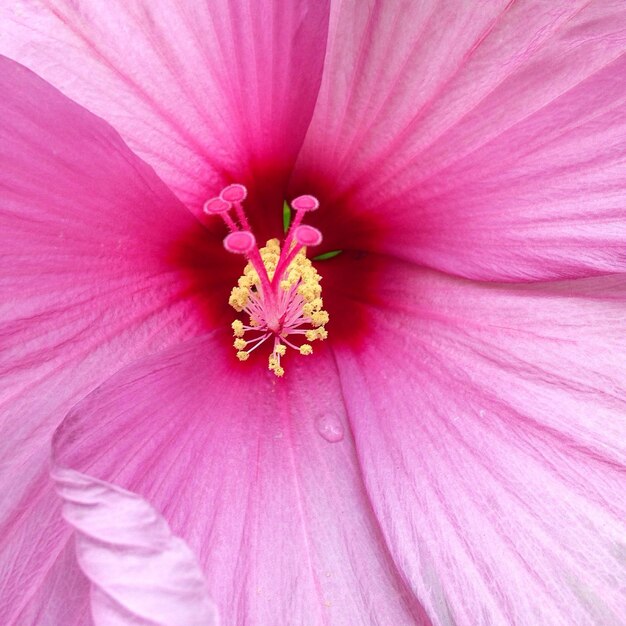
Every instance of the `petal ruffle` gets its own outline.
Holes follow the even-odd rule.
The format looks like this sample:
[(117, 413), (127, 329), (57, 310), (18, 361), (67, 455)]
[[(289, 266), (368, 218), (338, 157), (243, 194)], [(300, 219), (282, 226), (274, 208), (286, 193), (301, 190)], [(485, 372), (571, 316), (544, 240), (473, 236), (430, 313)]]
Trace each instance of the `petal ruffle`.
[[(7, 574), (0, 578), (2, 597), (13, 597), (12, 604), (1, 603), (0, 623), (12, 622), (2, 611), (19, 612), (29, 584), (45, 573), (40, 563), (54, 558), (48, 539), (29, 540), (36, 527), (53, 515), (49, 503), (55, 499), (47, 479), (50, 435), (70, 407), (114, 371), (131, 360), (196, 334), (208, 324), (201, 305), (204, 293), (188, 279), (185, 268), (173, 261), (175, 254), (211, 258), (205, 231), (146, 165), (135, 157), (108, 125), (76, 105), (24, 67), (4, 58), (0, 59), (0, 194), (0, 462), (2, 469), (0, 509), (1, 567)], [(42, 518), (24, 516), (24, 512), (38, 508)], [(211, 287), (213, 279), (207, 270), (204, 287)]]
[(299, 0), (214, 0), (202, 2), (116, 0), (103, 3), (97, 0), (34, 2), (19, 0), (0, 9), (0, 52), (27, 65), (82, 105), (112, 123), (132, 149), (154, 167), (161, 178), (193, 209), (198, 209), (207, 198), (215, 195), (226, 178), (235, 176), (248, 182), (255, 177), (255, 168), (281, 170), (285, 176), (296, 157), (312, 113), (319, 86), (328, 25), (328, 2)]
[(110, 484), (66, 468), (55, 468), (52, 475), (55, 481), (57, 492), (63, 500), (63, 517), (76, 532), (76, 549), (81, 568), (91, 582), (91, 612), (95, 626), (211, 626), (217, 624), (215, 608), (210, 601), (206, 584), (195, 558), (185, 543), (180, 538), (173, 536), (166, 522), (151, 506), (136, 495)]
[[(54, 441), (59, 464), (130, 489), (149, 501), (168, 520), (174, 533), (185, 539), (198, 556), (223, 624), (369, 625), (373, 623), (430, 624), (390, 563), (364, 494), (350, 432), (346, 427), (335, 365), (329, 351), (322, 350), (304, 363), (289, 358), (287, 377), (279, 382), (259, 363), (240, 364), (218, 339), (209, 336), (143, 360), (123, 370), (77, 406), (64, 421)], [(342, 441), (330, 443), (319, 434), (320, 428), (331, 439)]]
[(299, 175), (320, 171), (337, 202), (348, 205), (356, 221), (367, 215), (376, 221), (370, 248), (459, 275), (490, 280), (539, 280), (598, 275), (626, 270), (626, 191), (623, 174), (626, 161), (626, 8), (621, 0), (604, 2), (423, 2), (376, 3), (367, 11), (360, 0), (333, 4), (328, 51), (320, 95), (298, 166)]
[(399, 264), (393, 271), (388, 267), (387, 286), (380, 289), (386, 308), (367, 307), (373, 331), (360, 352), (336, 349), (342, 389), (367, 490), (395, 561), (435, 624), (618, 624), (623, 614), (625, 507), (626, 373), (625, 277), (610, 277), (530, 286), (480, 285)]

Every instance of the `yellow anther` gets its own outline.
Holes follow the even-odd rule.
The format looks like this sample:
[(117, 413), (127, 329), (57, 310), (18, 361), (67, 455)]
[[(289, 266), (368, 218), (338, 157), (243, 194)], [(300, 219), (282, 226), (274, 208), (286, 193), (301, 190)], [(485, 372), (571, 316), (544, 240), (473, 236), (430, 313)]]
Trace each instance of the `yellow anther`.
[(320, 310), (323, 305), (323, 302), (321, 298), (315, 298), (303, 306), (303, 312), (305, 316), (311, 317), (313, 313)]
[(318, 327), (328, 323), (329, 319), (329, 315), (325, 310), (315, 312), (311, 316), (311, 322), (313, 326)]
[(276, 376), (281, 377), (284, 375), (284, 369), (280, 365), (277, 357), (272, 354), (268, 360), (268, 367)]
[(305, 300), (310, 302), (321, 295), (321, 288), (319, 284), (310, 282), (305, 282), (298, 287), (298, 292)]
[[(251, 263), (247, 263), (241, 276), (230, 294), (229, 303), (237, 311), (245, 310), (251, 315), (247, 327), (240, 319), (233, 322), (232, 327), (235, 338), (233, 345), (237, 351), (237, 357), (243, 361), (249, 359), (249, 353), (245, 349), (251, 342), (244, 340), (245, 333), (251, 327), (264, 333), (262, 343), (271, 333), (275, 334), (273, 351), (268, 360), (268, 367), (277, 377), (282, 377), (285, 373), (280, 359), (285, 356), (287, 351), (287, 344), (280, 342), (282, 338), (286, 339), (294, 332), (300, 333), (304, 332), (307, 342), (296, 348), (302, 355), (309, 355), (314, 352), (310, 342), (326, 339), (328, 335), (324, 326), (329, 320), (328, 313), (324, 310), (320, 284), (321, 278), (302, 248), (277, 280), (278, 299), (268, 298), (257, 272)], [(259, 251), (261, 261), (271, 281), (282, 257), (279, 239), (270, 239)], [(275, 330), (276, 319), (280, 320), (281, 328)], [(300, 330), (303, 324), (308, 324), (313, 327)], [(284, 318), (288, 320), (284, 329), (282, 326)], [(266, 318), (266, 305), (270, 316)], [(298, 295), (290, 293), (293, 288)], [(285, 307), (285, 311), (281, 312), (279, 307)], [(292, 248), (297, 244), (293, 241)]]
[(320, 325), (320, 327), (306, 331), (305, 336), (308, 341), (323, 340), (327, 338), (328, 334), (324, 327)]
[(248, 302), (249, 291), (245, 288), (238, 287), (234, 287), (231, 292), (229, 303), (236, 311), (241, 312), (246, 306)]
[(279, 254), (267, 250), (261, 253), (261, 256), (263, 260), (265, 265), (267, 266), (271, 264), (275, 266), (278, 262), (279, 258)]

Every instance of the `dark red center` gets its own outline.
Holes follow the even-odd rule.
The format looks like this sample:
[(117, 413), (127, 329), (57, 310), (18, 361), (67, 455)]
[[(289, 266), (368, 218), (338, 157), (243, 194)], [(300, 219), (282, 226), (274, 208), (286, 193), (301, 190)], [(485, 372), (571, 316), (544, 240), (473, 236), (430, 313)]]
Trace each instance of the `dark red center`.
[[(320, 208), (307, 214), (306, 222), (323, 232), (323, 243), (312, 252), (315, 256), (339, 249), (342, 253), (330, 259), (313, 262), (322, 277), (324, 308), (330, 313), (330, 321), (327, 327), (331, 344), (342, 343), (357, 347), (368, 335), (368, 307), (384, 305), (377, 296), (377, 285), (384, 276), (385, 258), (371, 252), (378, 235), (382, 230), (374, 219), (364, 217), (364, 212), (352, 204), (350, 196), (338, 197), (333, 193), (332, 182), (319, 175), (308, 175), (289, 182), (289, 173), (285, 169), (265, 166), (253, 176), (236, 178), (232, 183), (241, 183), (247, 187), (246, 212), (259, 245), (273, 237), (283, 239), (282, 207), (285, 200), (289, 201), (298, 196), (309, 194), (319, 199)], [(222, 242), (228, 231), (217, 215), (215, 221), (203, 226), (199, 223), (173, 243), (169, 261), (180, 274), (185, 286), (185, 292), (193, 301), (201, 323), (209, 330), (222, 327), (228, 331), (234, 314), (228, 303), (229, 294), (242, 272), (245, 262), (244, 258), (227, 253)], [(218, 189), (207, 190), (207, 197), (220, 193)], [(237, 188), (233, 186), (233, 194), (237, 194)]]

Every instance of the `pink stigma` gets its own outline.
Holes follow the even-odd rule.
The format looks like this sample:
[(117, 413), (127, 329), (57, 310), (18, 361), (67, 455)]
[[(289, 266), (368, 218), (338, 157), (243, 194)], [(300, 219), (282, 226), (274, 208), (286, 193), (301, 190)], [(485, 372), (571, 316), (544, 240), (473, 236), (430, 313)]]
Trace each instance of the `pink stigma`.
[(269, 339), (273, 339), (273, 348), (269, 360), (269, 369), (279, 376), (284, 374), (281, 360), (289, 346), (304, 355), (312, 354), (313, 349), (309, 342), (326, 339), (327, 333), (324, 326), (328, 321), (328, 313), (324, 311), (320, 284), (321, 278), (306, 255), (306, 248), (319, 245), (322, 241), (322, 232), (311, 226), (301, 224), (304, 214), (319, 207), (318, 199), (309, 195), (300, 196), (291, 203), (296, 215), (282, 245), (278, 239), (270, 239), (263, 248), (258, 247), (242, 205), (247, 196), (247, 189), (241, 184), (233, 184), (224, 188), (218, 197), (208, 200), (203, 207), (206, 214), (221, 216), (231, 232), (224, 239), (224, 248), (231, 253), (244, 255), (248, 262), (237, 286), (232, 290), (229, 303), (237, 312), (245, 312), (249, 317), (249, 324), (237, 319), (232, 324), (235, 337), (234, 344), (239, 360), (246, 361), (251, 352)]
[(316, 246), (320, 244), (322, 240), (322, 233), (317, 229), (307, 225), (302, 225), (297, 228), (294, 233), (294, 237), (298, 244), (305, 246)]
[(207, 200), (204, 204), (204, 212), (208, 214), (219, 214), (229, 210), (232, 208), (232, 205), (228, 202), (221, 198), (217, 197)]
[(256, 243), (254, 235), (249, 231), (238, 231), (229, 234), (224, 240), (224, 246), (226, 250), (232, 253), (245, 254), (255, 247)]
[(319, 201), (314, 196), (308, 195), (302, 195), (293, 200), (291, 204), (293, 208), (297, 211), (302, 211), (307, 212), (316, 210), (319, 206)]
[(230, 202), (241, 202), (246, 199), (247, 195), (247, 190), (245, 186), (238, 184), (233, 184), (224, 188), (220, 194), (220, 198), (225, 201)]

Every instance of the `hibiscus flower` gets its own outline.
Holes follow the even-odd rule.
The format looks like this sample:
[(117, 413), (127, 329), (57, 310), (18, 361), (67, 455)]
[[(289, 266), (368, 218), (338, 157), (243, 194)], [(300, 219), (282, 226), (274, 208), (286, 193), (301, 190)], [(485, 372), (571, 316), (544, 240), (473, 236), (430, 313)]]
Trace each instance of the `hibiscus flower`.
[[(0, 622), (7, 625), (212, 624), (617, 624), (624, 613), (624, 416), (626, 411), (626, 8), (621, 1), (434, 2), (348, 0), (75, 1), (7, 2), (0, 8)], [(231, 325), (236, 315), (227, 302), (246, 264), (246, 258), (228, 253), (222, 242), (229, 232), (219, 218), (202, 210), (227, 185), (242, 184), (248, 191), (243, 204), (256, 247), (283, 236), (284, 201), (315, 196), (320, 207), (302, 217), (309, 230), (292, 234), (305, 248), (323, 289), (328, 339), (313, 341), (313, 355), (290, 350), (278, 367), (267, 368), (271, 341), (237, 360)], [(226, 247), (252, 256), (248, 234)]]

